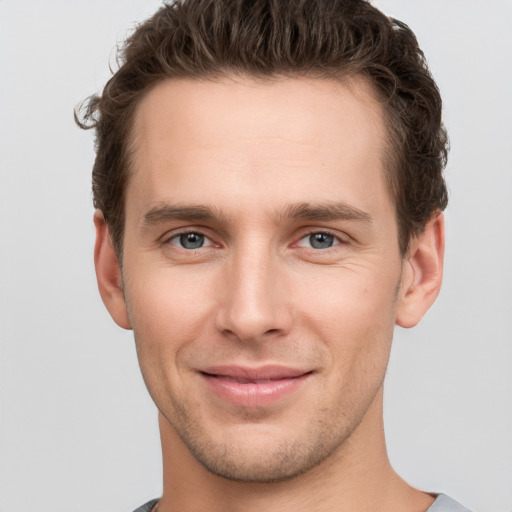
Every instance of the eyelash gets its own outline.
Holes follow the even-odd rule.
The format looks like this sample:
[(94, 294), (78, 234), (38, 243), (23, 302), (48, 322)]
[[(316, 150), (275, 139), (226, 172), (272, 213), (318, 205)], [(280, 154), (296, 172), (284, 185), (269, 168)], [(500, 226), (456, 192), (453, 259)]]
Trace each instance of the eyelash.
[[(211, 247), (215, 245), (211, 238), (206, 235), (198, 230), (190, 230), (175, 234), (165, 239), (164, 243), (176, 246), (184, 250), (192, 252), (193, 251), (205, 248), (206, 247)], [(208, 245), (202, 245), (196, 248), (189, 248), (183, 247), (183, 245), (179, 242), (182, 237), (190, 236), (191, 235), (195, 235), (202, 238), (210, 242)], [(173, 241), (178, 240), (178, 243), (174, 244)]]
[[(304, 247), (305, 249), (312, 250), (315, 252), (324, 252), (337, 247), (347, 242), (341, 238), (341, 237), (327, 230), (315, 230), (307, 233), (300, 238), (295, 244), (300, 247)], [(312, 242), (311, 237), (321, 235), (333, 238), (333, 244), (328, 247), (323, 247), (323, 248), (311, 246)], [(310, 239), (310, 245), (306, 247), (300, 244), (303, 240)]]
[[(307, 250), (311, 250), (315, 252), (325, 252), (336, 247), (348, 243), (343, 238), (327, 230), (312, 230), (301, 236), (293, 245), (295, 246), (302, 247)], [(207, 235), (198, 230), (190, 230), (174, 234), (164, 240), (164, 244), (172, 245), (188, 252), (196, 251), (202, 249), (212, 247), (216, 245)], [(333, 238), (333, 244), (327, 247), (314, 247), (301, 245), (302, 241), (309, 238), (312, 243), (311, 237), (315, 235), (321, 235)], [(195, 235), (203, 238), (203, 244), (198, 247), (186, 248), (181, 242), (182, 237), (189, 236), (191, 235)], [(207, 241), (207, 245), (204, 245), (204, 241)], [(178, 241), (175, 243), (172, 241)]]

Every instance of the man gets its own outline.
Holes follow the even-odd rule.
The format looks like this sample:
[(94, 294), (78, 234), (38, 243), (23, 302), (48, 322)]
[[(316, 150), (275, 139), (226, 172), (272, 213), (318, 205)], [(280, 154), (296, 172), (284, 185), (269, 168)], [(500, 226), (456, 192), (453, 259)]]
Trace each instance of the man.
[(441, 100), (411, 31), (403, 23), (387, 18), (364, 0), (186, 0), (166, 5), (131, 35), (122, 53), (122, 65), (99, 96), (89, 99), (82, 125), (97, 128), (97, 156), (93, 174), (96, 234), (95, 263), (101, 297), (117, 325), (134, 331), (140, 365), (147, 387), (159, 410), (164, 467), (164, 496), (141, 507), (138, 511), (426, 511), (433, 512), (467, 510), (449, 498), (410, 488), (393, 470), (387, 458), (382, 419), (383, 383), (395, 324), (408, 328), (417, 324), (438, 295), (442, 276), (444, 241), (443, 210), (448, 202), (442, 172), (446, 158), (446, 135), (441, 122)]

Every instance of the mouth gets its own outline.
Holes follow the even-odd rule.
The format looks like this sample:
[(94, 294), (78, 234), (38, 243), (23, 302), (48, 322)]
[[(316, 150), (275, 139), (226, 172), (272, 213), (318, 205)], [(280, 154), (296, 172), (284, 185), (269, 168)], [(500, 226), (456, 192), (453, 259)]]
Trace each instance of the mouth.
[(234, 405), (246, 407), (263, 407), (273, 404), (298, 391), (311, 376), (314, 372), (279, 366), (267, 366), (256, 368), (251, 368), (235, 366), (223, 366), (208, 368), (199, 372), (208, 387), (217, 397)]

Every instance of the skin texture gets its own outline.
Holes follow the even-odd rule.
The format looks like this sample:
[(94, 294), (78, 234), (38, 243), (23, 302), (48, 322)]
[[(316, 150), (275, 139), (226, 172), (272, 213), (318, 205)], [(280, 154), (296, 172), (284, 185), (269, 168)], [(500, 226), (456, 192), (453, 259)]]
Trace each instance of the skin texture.
[[(306, 79), (276, 79), (272, 81), (235, 78), (216, 81), (169, 80), (158, 85), (138, 105), (134, 126), (133, 174), (128, 184), (122, 275), (100, 211), (96, 215), (97, 240), (95, 256), (100, 293), (117, 324), (134, 330), (142, 375), (159, 410), (164, 460), (164, 493), (158, 511), (227, 510), (427, 510), (433, 498), (407, 486), (391, 469), (386, 454), (382, 420), (382, 389), (395, 323), (408, 328), (416, 324), (437, 296), (442, 276), (443, 215), (434, 216), (403, 261), (399, 254), (396, 219), (384, 175), (385, 126), (380, 105), (363, 79), (353, 79), (348, 87), (335, 81)], [(267, 404), (256, 398), (234, 404), (213, 390), (203, 372), (219, 365), (256, 369), (271, 365), (289, 368), (306, 376), (293, 391)], [(197, 244), (197, 248), (183, 248), (183, 242)], [(319, 238), (325, 245), (313, 246)]]

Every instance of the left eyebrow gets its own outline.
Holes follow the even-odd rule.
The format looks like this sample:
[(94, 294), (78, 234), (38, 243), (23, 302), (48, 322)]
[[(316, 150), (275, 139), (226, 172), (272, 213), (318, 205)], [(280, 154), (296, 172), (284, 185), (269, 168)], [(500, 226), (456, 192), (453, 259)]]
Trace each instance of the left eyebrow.
[(342, 203), (321, 203), (317, 204), (305, 203), (298, 203), (290, 205), (277, 215), (279, 220), (289, 219), (300, 220), (323, 221), (348, 220), (360, 222), (366, 224), (372, 224), (372, 217), (366, 212), (349, 204), (341, 202)]

